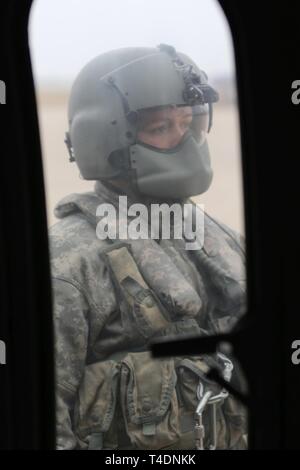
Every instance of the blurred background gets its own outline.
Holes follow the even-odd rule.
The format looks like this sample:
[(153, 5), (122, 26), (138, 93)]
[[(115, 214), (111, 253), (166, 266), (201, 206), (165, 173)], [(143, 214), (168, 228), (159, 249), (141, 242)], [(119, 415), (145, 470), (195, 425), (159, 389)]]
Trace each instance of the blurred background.
[(152, 47), (162, 43), (172, 44), (178, 50), (187, 54), (207, 73), (210, 83), (220, 92), (220, 100), (214, 107), (214, 123), (208, 138), (214, 172), (213, 182), (209, 190), (194, 200), (204, 205), (207, 212), (241, 233), (244, 233), (242, 181), (238, 106), (236, 94), (235, 69), (231, 35), (225, 16), (216, 0), (116, 0), (112, 2), (96, 0), (35, 0), (32, 7), (29, 26), (30, 44), (36, 90), (43, 157), (44, 174), (46, 187), (48, 222), (50, 226), (56, 221), (53, 211), (55, 204), (69, 193), (93, 190), (94, 182), (81, 179), (75, 163), (69, 163), (67, 150), (64, 143), (64, 135), (67, 128), (67, 102), (72, 82), (82, 67), (91, 59), (101, 53), (121, 47), (138, 46)]

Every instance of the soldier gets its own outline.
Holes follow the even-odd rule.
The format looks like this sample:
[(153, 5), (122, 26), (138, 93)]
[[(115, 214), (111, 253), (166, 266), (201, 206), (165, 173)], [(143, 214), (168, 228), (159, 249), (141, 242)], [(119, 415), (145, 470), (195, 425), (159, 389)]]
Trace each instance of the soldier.
[[(50, 229), (56, 341), (57, 401), (57, 449), (192, 449), (205, 447), (231, 449), (244, 448), (245, 420), (243, 410), (215, 384), (207, 380), (205, 374), (212, 365), (222, 367), (225, 379), (230, 380), (232, 362), (223, 355), (153, 359), (149, 351), (149, 345), (153, 339), (225, 332), (232, 328), (245, 310), (245, 258), (239, 235), (203, 212), (203, 230), (193, 238), (199, 249), (186, 249), (185, 239), (174, 236), (177, 221), (172, 220), (170, 238), (163, 237), (160, 223), (155, 238), (149, 237), (148, 222), (146, 236), (122, 238), (120, 234), (129, 217), (119, 208), (120, 196), (126, 196), (129, 204), (140, 203), (148, 210), (156, 203), (177, 204), (182, 208), (187, 201), (192, 209), (191, 220), (196, 221), (199, 209), (187, 198), (207, 191), (213, 178), (206, 135), (212, 124), (212, 105), (218, 98), (217, 92), (208, 84), (206, 74), (187, 56), (166, 45), (155, 48), (125, 48), (100, 55), (86, 65), (73, 84), (69, 104), (69, 128), (66, 139), (71, 161), (75, 160), (84, 179), (96, 180), (94, 192), (69, 195), (56, 206), (55, 214), (61, 220)], [(99, 236), (99, 215), (111, 205), (117, 218), (104, 218), (109, 238)], [(197, 421), (194, 414), (200, 402), (202, 410)], [(181, 221), (189, 215), (183, 211)]]

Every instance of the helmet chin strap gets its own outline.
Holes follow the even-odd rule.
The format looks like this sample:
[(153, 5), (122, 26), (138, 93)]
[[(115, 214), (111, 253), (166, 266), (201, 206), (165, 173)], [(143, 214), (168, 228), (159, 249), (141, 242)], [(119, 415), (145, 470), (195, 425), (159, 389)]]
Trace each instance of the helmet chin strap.
[(69, 132), (66, 132), (64, 141), (67, 147), (69, 155), (69, 162), (73, 162), (75, 161), (74, 152), (71, 141)]

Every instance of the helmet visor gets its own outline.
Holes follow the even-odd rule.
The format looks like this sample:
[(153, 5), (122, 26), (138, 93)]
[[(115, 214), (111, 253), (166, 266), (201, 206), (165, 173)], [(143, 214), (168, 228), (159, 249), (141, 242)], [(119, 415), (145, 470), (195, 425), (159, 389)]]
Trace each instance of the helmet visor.
[(190, 125), (190, 129), (194, 137), (197, 141), (200, 144), (204, 143), (208, 131), (209, 123), (209, 108), (207, 104), (203, 105), (197, 105), (192, 107), (192, 120)]
[(171, 105), (141, 110), (138, 112), (137, 129), (137, 142), (162, 150), (171, 150), (179, 145), (188, 134), (192, 134), (196, 141), (200, 144), (204, 143), (208, 129), (209, 123), (209, 109), (208, 105), (182, 106)]

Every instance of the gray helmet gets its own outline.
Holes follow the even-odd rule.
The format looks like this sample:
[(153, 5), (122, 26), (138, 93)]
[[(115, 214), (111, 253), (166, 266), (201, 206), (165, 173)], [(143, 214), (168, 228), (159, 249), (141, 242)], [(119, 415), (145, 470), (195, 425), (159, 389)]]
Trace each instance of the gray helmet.
[[(157, 48), (126, 48), (108, 52), (93, 59), (80, 72), (73, 85), (70, 96), (68, 113), (69, 127), (65, 140), (69, 150), (71, 161), (76, 161), (83, 178), (90, 180), (112, 179), (120, 176), (127, 177), (144, 194), (162, 197), (181, 197), (199, 194), (207, 190), (212, 178), (208, 148), (205, 138), (199, 139), (192, 131), (175, 149), (164, 151), (145, 145), (137, 141), (137, 125), (140, 110), (165, 106), (192, 106), (195, 118), (207, 116), (207, 132), (212, 124), (212, 103), (218, 100), (218, 94), (207, 82), (207, 77), (189, 57), (175, 51), (172, 46), (162, 45)], [(161, 165), (161, 153), (167, 153), (171, 156)]]

